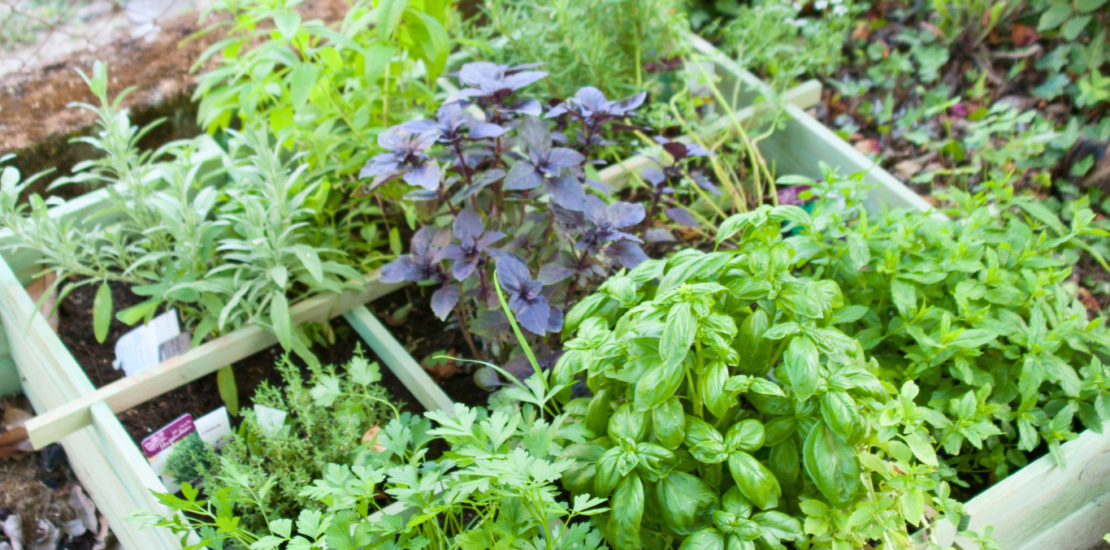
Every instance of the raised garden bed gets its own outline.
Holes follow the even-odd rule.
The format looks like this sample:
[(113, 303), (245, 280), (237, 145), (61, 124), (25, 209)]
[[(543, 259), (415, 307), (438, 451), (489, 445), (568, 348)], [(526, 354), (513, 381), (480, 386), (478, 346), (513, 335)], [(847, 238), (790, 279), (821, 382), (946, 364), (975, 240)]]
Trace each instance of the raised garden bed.
[[(37, 271), (35, 254), (23, 251), (5, 256), (0, 269), (0, 279), (7, 291), (0, 296), (0, 314), (22, 385), (40, 415), (27, 425), (31, 440), (38, 447), (60, 439), (74, 461), (74, 467), (125, 546), (132, 549), (180, 548), (180, 543), (164, 530), (140, 531), (121, 520), (126, 513), (137, 508), (159, 509), (149, 491), (163, 488), (116, 415), (276, 344), (276, 336), (252, 326), (220, 337), (138, 375), (95, 387), (38, 311), (23, 288)], [(342, 315), (425, 409), (449, 408), (453, 402), (422, 370), (417, 362), (364, 305), (400, 287), (378, 282), (372, 274), (363, 290), (336, 295), (323, 295), (305, 300), (291, 308), (295, 322), (322, 321)], [(778, 132), (762, 142), (762, 153), (778, 172), (817, 175), (817, 159), (847, 172), (863, 170), (873, 166), (863, 157), (839, 146), (839, 139), (801, 110), (815, 102), (820, 90), (809, 83), (784, 94), (789, 121), (785, 132)], [(698, 39), (691, 38), (695, 45), (715, 61), (727, 87), (738, 81), (750, 94), (742, 95), (739, 106), (768, 90), (754, 76), (736, 67)], [(868, 175), (880, 184), (875, 206), (913, 206), (925, 208), (923, 201), (877, 167)], [(75, 200), (51, 213), (69, 219), (85, 219), (102, 206), (106, 192), (100, 191)], [(643, 163), (632, 159), (601, 172), (603, 181), (619, 187), (626, 179), (628, 170), (642, 169)], [(737, 118), (744, 119), (756, 113), (758, 106), (737, 110)]]

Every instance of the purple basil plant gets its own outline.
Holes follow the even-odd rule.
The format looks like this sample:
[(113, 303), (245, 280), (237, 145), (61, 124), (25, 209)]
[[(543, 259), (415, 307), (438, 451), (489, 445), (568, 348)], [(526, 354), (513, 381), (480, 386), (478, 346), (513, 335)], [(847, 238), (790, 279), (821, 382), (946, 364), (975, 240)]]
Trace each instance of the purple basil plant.
[(618, 100), (608, 100), (595, 87), (584, 88), (566, 101), (549, 101), (546, 113), (540, 100), (516, 97), (520, 90), (548, 75), (533, 64), (511, 67), (482, 62), (466, 64), (457, 75), (463, 88), (440, 106), (435, 119), (414, 120), (386, 130), (378, 140), (383, 152), (368, 161), (361, 176), (374, 178), (366, 184), (371, 189), (399, 180), (416, 189), (408, 189), (405, 199), (420, 202), (421, 212), (432, 213), (429, 224), (415, 233), (408, 252), (382, 268), (382, 282), (410, 281), (435, 287), (431, 300), (434, 313), (443, 320), (454, 314), (475, 356), (491, 356), (497, 341), (508, 341), (509, 327), (495, 289), (495, 280), (521, 327), (550, 346), (558, 341), (544, 336), (561, 331), (564, 311), (608, 274), (622, 268), (631, 268), (648, 259), (634, 230), (646, 217), (644, 206), (615, 200), (606, 186), (588, 179), (589, 167), (605, 164), (592, 156), (620, 131), (636, 128), (631, 121), (646, 95), (642, 93)]

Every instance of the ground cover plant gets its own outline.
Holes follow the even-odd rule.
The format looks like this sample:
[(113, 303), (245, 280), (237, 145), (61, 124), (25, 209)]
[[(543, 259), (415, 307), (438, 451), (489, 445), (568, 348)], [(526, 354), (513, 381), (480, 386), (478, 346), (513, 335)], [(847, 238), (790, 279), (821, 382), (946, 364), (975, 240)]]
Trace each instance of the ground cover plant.
[(1103, 421), (1110, 417), (1106, 408), (1107, 370), (1101, 361), (1110, 339), (1103, 318), (1090, 319), (1069, 278), (1073, 267), (1067, 259), (1087, 250), (1084, 235), (1105, 236), (1105, 232), (1092, 226), (1094, 212), (1077, 208), (1069, 225), (1031, 197), (1021, 196), (1007, 182), (991, 182), (979, 193), (951, 191), (951, 221), (923, 213), (895, 211), (873, 218), (862, 208), (860, 182), (828, 175), (825, 183), (814, 183), (820, 222), (793, 241), (807, 272), (837, 281), (855, 314), (841, 325), (879, 363), (879, 376), (895, 385), (916, 382), (917, 400), (890, 403), (883, 413), (882, 422), (909, 421), (933, 435), (940, 457), (942, 477), (966, 488), (960, 494), (969, 496), (1023, 466), (1032, 458), (1048, 452), (1059, 467), (1065, 464), (1059, 447), (1085, 428), (1101, 433)]
[(245, 501), (235, 511), (244, 530), (265, 530), (268, 516), (292, 517), (304, 509), (313, 509), (316, 500), (301, 496), (301, 491), (323, 475), (329, 465), (349, 464), (376, 442), (364, 436), (400, 415), (387, 392), (376, 383), (380, 380), (379, 364), (368, 361), (356, 351), (356, 357), (341, 370), (334, 366), (311, 368), (307, 381), (300, 369), (286, 358), (276, 366), (284, 385), (276, 387), (265, 382), (256, 389), (253, 404), (288, 413), (288, 417), (278, 425), (250, 410), (244, 411), (242, 422), (218, 453), (197, 439), (197, 444), (176, 446), (167, 461), (166, 471), (180, 483), (201, 483), (208, 495), (217, 495), (217, 487), (232, 487)]

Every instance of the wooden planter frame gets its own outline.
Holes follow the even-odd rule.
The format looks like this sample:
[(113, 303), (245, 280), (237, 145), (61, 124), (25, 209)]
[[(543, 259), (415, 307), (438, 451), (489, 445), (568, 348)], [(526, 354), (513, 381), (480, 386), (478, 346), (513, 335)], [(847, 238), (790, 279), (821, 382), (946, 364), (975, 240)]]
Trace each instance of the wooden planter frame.
[[(165, 489), (115, 415), (278, 343), (274, 335), (252, 325), (210, 341), (138, 375), (96, 389), (40, 313), (24, 287), (38, 271), (39, 253), (23, 249), (0, 256), (0, 323), (0, 389), (4, 394), (22, 388), (39, 415), (27, 423), (30, 439), (37, 448), (59, 440), (66, 449), (71, 465), (126, 550), (180, 550), (181, 542), (166, 529), (139, 530), (122, 519), (134, 509), (163, 510), (150, 493)], [(813, 80), (785, 92), (779, 98), (787, 116), (786, 126), (758, 144), (762, 155), (778, 172), (820, 177), (816, 161), (822, 161), (844, 173), (867, 171), (866, 180), (878, 185), (872, 195), (875, 207), (909, 207), (927, 211), (930, 205), (803, 111), (820, 99), (820, 85)], [(321, 295), (296, 303), (291, 309), (295, 322), (322, 321), (342, 315), (426, 409), (452, 410), (453, 403), (364, 305), (402, 286), (378, 282), (376, 273), (368, 276), (364, 290), (337, 295)], [(765, 84), (693, 34), (689, 39), (694, 48), (715, 64), (724, 89), (738, 85), (744, 90), (734, 120), (745, 121), (763, 107), (750, 104), (759, 96), (774, 96)], [(108, 194), (102, 190), (81, 197), (51, 211), (49, 215), (68, 220), (83, 220), (104, 207)], [(628, 172), (639, 171), (650, 162), (640, 156), (602, 170), (600, 179), (618, 188), (628, 183)], [(1069, 456), (1069, 472), (1088, 455), (1075, 450), (1091, 448), (1090, 440), (1098, 439), (1099, 453), (1110, 448), (1110, 436), (1085, 435), (1064, 447)], [(1043, 458), (1009, 479), (1041, 477), (1043, 473), (1026, 475), (1044, 462)], [(973, 527), (981, 518), (975, 516), (976, 504), (984, 495), (970, 504)], [(12, 243), (13, 235), (0, 231), (0, 244)], [(712, 127), (719, 130), (733, 123), (725, 119)], [(395, 513), (401, 510), (395, 505), (385, 511)]]

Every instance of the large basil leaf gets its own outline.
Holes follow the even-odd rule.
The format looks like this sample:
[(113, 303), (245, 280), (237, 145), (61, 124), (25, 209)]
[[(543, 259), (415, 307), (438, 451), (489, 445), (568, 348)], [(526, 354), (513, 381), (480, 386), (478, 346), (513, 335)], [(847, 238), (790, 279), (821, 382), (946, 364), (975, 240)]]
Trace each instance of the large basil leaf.
[(575, 494), (593, 492), (593, 484), (596, 471), (596, 464), (604, 454), (605, 449), (599, 445), (577, 444), (572, 444), (565, 449), (561, 457), (575, 460), (573, 466), (563, 474), (563, 482), (568, 491)]
[(656, 485), (656, 493), (666, 525), (680, 535), (689, 535), (699, 527), (710, 521), (712, 510), (719, 504), (716, 492), (707, 484), (698, 477), (682, 472), (671, 472)]
[(725, 550), (725, 542), (724, 535), (716, 529), (711, 527), (697, 531), (685, 539), (678, 550)]
[(796, 481), (800, 468), (800, 460), (796, 444), (794, 438), (788, 438), (771, 448), (768, 464), (770, 469), (776, 476), (783, 485), (791, 485)]
[(760, 448), (764, 442), (764, 426), (760, 421), (753, 419), (747, 419), (733, 425), (729, 430), (725, 437), (725, 446), (730, 451), (740, 450), (741, 451), (752, 452)]
[(790, 381), (792, 389), (798, 399), (803, 401), (809, 399), (815, 392), (819, 384), (819, 356), (817, 348), (813, 341), (806, 336), (798, 336), (791, 340), (784, 357), (783, 367), (785, 371), (786, 379)]
[(609, 420), (612, 414), (611, 403), (612, 390), (608, 388), (604, 388), (597, 391), (594, 397), (588, 404), (585, 416), (586, 425), (589, 430), (594, 433), (595, 437), (600, 437), (606, 435)]
[(727, 450), (724, 445), (724, 438), (715, 428), (706, 422), (693, 416), (687, 414), (685, 428), (685, 444), (694, 458), (705, 464), (712, 464), (722, 462), (727, 459)]
[(767, 358), (770, 347), (770, 342), (762, 337), (763, 333), (769, 328), (770, 324), (768, 315), (762, 308), (757, 309), (743, 321), (739, 329), (736, 348), (743, 360), (740, 365), (741, 371), (745, 374), (763, 375), (768, 369)]
[(773, 508), (777, 506), (781, 492), (781, 488), (774, 474), (750, 454), (739, 451), (729, 453), (728, 460), (729, 469), (740, 491), (746, 499), (762, 509)]
[(779, 548), (782, 540), (793, 541), (803, 536), (803, 528), (800, 520), (781, 512), (772, 510), (759, 513), (751, 518), (761, 526), (762, 541), (770, 548)]
[(646, 434), (649, 418), (644, 412), (636, 411), (627, 403), (619, 407), (609, 419), (607, 435), (614, 440), (623, 441), (634, 444), (642, 440)]
[(634, 398), (637, 411), (648, 411), (660, 405), (675, 394), (683, 380), (685, 372), (684, 362), (671, 362), (667, 361), (654, 367), (641, 377), (635, 387)]
[(610, 502), (611, 509), (608, 527), (611, 538), (610, 542), (615, 550), (635, 550), (641, 548), (640, 530), (644, 509), (644, 490), (642, 481), (638, 475), (632, 475), (625, 478), (617, 488)]
[(766, 423), (765, 428), (765, 437), (764, 444), (768, 446), (774, 446), (780, 443), (793, 434), (797, 427), (797, 422), (794, 416), (781, 416), (773, 419)]
[(639, 459), (640, 467), (648, 473), (649, 481), (653, 481), (662, 475), (666, 474), (676, 463), (676, 458), (673, 452), (662, 446), (652, 443), (642, 442), (637, 445), (636, 451)]
[(625, 451), (619, 447), (614, 447), (603, 454), (598, 461), (594, 478), (594, 487), (593, 494), (600, 497), (607, 496), (639, 463), (637, 453)]
[(853, 448), (847, 445), (842, 438), (826, 425), (822, 423), (814, 427), (805, 441), (803, 452), (803, 460), (806, 471), (823, 495), (831, 501), (838, 504), (846, 503), (858, 489), (860, 472), (860, 465)]
[(664, 403), (652, 411), (653, 430), (660, 443), (667, 448), (673, 450), (679, 447), (685, 438), (685, 416), (682, 405), (677, 397), (672, 396)]
[(694, 342), (697, 331), (697, 322), (688, 303), (680, 303), (673, 306), (668, 313), (660, 342), (660, 356), (667, 362), (673, 364), (680, 364), (685, 358)]
[(708, 410), (717, 417), (723, 417), (735, 402), (730, 396), (730, 392), (726, 391), (725, 386), (729, 378), (728, 367), (722, 362), (717, 361), (711, 364), (699, 377), (699, 392)]
[(832, 391), (822, 395), (820, 399), (820, 408), (822, 417), (827, 425), (839, 434), (843, 435), (846, 439), (850, 439), (858, 421), (858, 414), (856, 410), (854, 400), (845, 392)]

